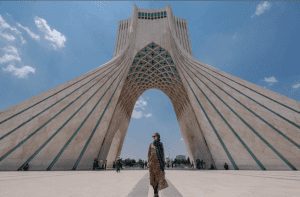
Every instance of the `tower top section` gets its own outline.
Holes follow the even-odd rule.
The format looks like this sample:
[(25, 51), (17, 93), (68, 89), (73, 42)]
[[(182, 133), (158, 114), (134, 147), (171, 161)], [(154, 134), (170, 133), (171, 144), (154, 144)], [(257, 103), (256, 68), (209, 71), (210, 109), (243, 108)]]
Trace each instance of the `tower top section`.
[(132, 15), (129, 19), (121, 20), (119, 23), (118, 31), (116, 40), (115, 55), (116, 56), (123, 52), (129, 46), (133, 47), (134, 52), (137, 52), (149, 44), (153, 42), (159, 45), (168, 50), (171, 50), (171, 40), (175, 39), (175, 41), (182, 49), (184, 51), (191, 54), (191, 48), (188, 34), (188, 30), (186, 20), (177, 17), (172, 14), (172, 9), (168, 6), (161, 9), (144, 9), (134, 6)]
[(144, 11), (139, 11), (138, 14), (138, 19), (144, 19), (153, 20), (165, 18), (167, 17), (167, 11), (149, 11), (151, 12), (147, 11), (146, 12)]
[(135, 5), (134, 9), (136, 10), (138, 19), (153, 20), (162, 19), (167, 17), (167, 10), (168, 6), (167, 8), (159, 9), (145, 9), (137, 8)]

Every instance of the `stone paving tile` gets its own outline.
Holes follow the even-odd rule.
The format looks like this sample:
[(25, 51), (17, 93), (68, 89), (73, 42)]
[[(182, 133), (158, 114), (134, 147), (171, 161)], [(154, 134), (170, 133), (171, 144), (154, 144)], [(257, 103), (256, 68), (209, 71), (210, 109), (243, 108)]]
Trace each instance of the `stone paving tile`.
[[(130, 193), (129, 193), (127, 197), (153, 197), (153, 189), (150, 185), (149, 176), (148, 172), (135, 186)], [(171, 181), (167, 179), (167, 181), (169, 185), (170, 186), (165, 189), (161, 190), (159, 193), (160, 197), (182, 197), (182, 196), (174, 186), (171, 182)]]
[(300, 171), (241, 171), (243, 170), (235, 171), (225, 171), (217, 170), (215, 171), (168, 171), (167, 176), (172, 182), (178, 191), (182, 193), (184, 197), (202, 197), (200, 196), (209, 197), (250, 197), (300, 197)]
[(47, 172), (43, 171), (37, 172), (30, 171), (26, 172), (0, 172), (0, 197), (96, 197), (125, 197), (137, 183), (148, 171), (140, 170), (135, 171), (129, 170), (131, 171), (121, 171), (119, 174), (114, 171), (60, 171), (52, 172), (54, 171)]
[(149, 177), (148, 173), (140, 180), (139, 181), (130, 192), (127, 197), (146, 197), (148, 196), (149, 184)]

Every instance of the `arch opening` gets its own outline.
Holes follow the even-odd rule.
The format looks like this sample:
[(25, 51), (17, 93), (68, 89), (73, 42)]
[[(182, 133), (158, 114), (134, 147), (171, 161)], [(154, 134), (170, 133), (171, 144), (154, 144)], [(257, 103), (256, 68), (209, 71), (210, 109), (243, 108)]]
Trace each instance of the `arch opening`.
[(130, 119), (129, 124), (120, 154), (120, 158), (126, 159), (126, 158), (147, 160), (147, 153), (149, 145), (152, 141), (152, 137), (153, 132), (159, 132), (161, 135), (161, 139), (164, 145), (165, 153), (165, 157), (173, 160), (176, 155), (184, 155), (189, 157), (188, 149), (183, 141), (184, 137), (181, 132), (179, 126), (174, 109), (173, 105), (169, 98), (165, 93), (160, 90), (156, 88), (151, 88), (142, 93), (142, 95), (138, 98), (136, 102)]

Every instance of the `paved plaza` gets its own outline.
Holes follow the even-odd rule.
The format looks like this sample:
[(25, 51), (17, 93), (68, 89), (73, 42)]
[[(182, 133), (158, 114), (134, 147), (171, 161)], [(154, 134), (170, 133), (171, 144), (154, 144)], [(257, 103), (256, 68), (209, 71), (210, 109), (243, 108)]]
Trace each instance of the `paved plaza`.
[[(149, 184), (148, 170), (125, 170), (120, 173), (113, 171), (53, 171), (49, 172), (41, 171), (15, 172), (0, 172), (0, 196), (3, 197), (91, 197), (97, 196), (106, 197), (151, 197), (153, 191)], [(210, 197), (225, 196), (234, 197), (241, 196), (245, 197), (249, 196), (274, 197), (296, 197), (300, 196), (300, 172), (284, 171), (204, 171), (182, 170), (166, 170), (166, 177), (170, 186), (160, 192), (160, 197)]]

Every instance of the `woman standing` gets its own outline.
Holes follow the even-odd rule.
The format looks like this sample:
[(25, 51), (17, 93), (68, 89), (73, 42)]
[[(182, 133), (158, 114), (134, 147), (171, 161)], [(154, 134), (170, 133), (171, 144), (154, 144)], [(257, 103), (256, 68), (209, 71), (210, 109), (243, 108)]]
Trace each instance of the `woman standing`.
[(148, 156), (148, 160), (150, 179), (150, 183), (152, 186), (154, 190), (154, 197), (158, 197), (158, 191), (168, 187), (168, 184), (165, 179), (165, 174), (164, 170), (165, 166), (165, 162), (164, 151), (162, 142), (160, 142), (160, 137), (159, 133), (154, 133), (152, 137), (153, 137), (153, 142), (149, 145)]

